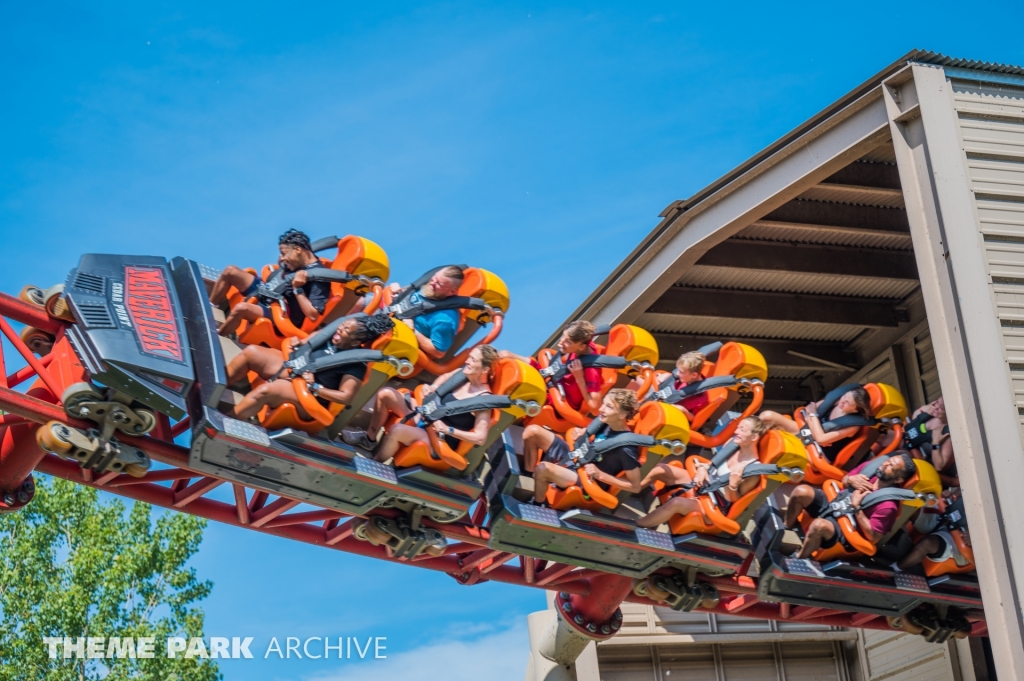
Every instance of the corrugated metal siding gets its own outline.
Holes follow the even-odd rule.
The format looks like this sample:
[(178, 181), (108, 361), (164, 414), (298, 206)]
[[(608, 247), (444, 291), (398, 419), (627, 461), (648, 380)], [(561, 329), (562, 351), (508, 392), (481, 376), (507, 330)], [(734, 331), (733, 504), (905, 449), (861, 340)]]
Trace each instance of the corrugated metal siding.
[(899, 250), (910, 250), (912, 246), (912, 239), (909, 233), (895, 233), (862, 229), (858, 230), (848, 229), (830, 229), (815, 225), (802, 225), (794, 223), (784, 223), (773, 221), (756, 221), (737, 234), (743, 238), (791, 243), (802, 243), (839, 246), (885, 248)]
[(742, 337), (819, 340), (826, 341), (849, 341), (856, 337), (863, 329), (855, 326), (802, 322), (736, 319), (645, 313), (634, 323), (652, 332), (720, 335), (724, 337)]
[(972, 189), (974, 193), (990, 278), (995, 311), (1002, 328), (1001, 337), (1017, 407), (1024, 428), (1024, 296), (1024, 167), (1024, 90), (1006, 86), (979, 86), (956, 82), (954, 86), (954, 96)]
[(946, 645), (926, 642), (922, 637), (879, 630), (861, 630), (862, 644), (867, 668), (865, 681), (955, 681)]
[(723, 289), (733, 289), (863, 297), (900, 299), (908, 295), (918, 287), (917, 281), (848, 276), (796, 273), (700, 265), (695, 265), (677, 282), (683, 285), (712, 287)]
[(905, 208), (905, 202), (901, 189), (871, 188), (855, 185), (824, 183), (815, 186), (802, 193), (798, 198), (806, 200), (811, 200), (858, 205), (898, 208)]
[(890, 359), (886, 359), (873, 367), (863, 374), (860, 380), (861, 383), (875, 383), (880, 382), (895, 386), (898, 385), (898, 381), (895, 370)]

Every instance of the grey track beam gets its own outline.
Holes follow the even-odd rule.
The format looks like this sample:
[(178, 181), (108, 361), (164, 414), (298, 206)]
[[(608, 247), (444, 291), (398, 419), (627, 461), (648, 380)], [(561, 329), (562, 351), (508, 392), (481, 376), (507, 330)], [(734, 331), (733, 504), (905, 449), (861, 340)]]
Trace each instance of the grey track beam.
[[(763, 354), (768, 365), (770, 376), (772, 367), (802, 368), (810, 371), (829, 368), (825, 364), (804, 358), (814, 357), (829, 363), (849, 366), (853, 367), (857, 366), (854, 354), (845, 352), (842, 343), (810, 342), (804, 341), (698, 335), (655, 333), (654, 337), (657, 343), (662, 360), (673, 363), (678, 356), (686, 352), (695, 350), (717, 341), (735, 341), (752, 346)], [(792, 350), (800, 355), (790, 354)]]
[(796, 272), (830, 275), (842, 275), (918, 281), (918, 273), (913, 252), (878, 249), (841, 248), (729, 239), (708, 252), (698, 261), (698, 265), (775, 271)]
[(859, 326), (871, 328), (894, 327), (909, 320), (908, 312), (896, 309), (896, 301), (882, 299), (726, 290), (683, 286), (672, 286), (648, 309), (649, 313), (739, 319), (805, 322)]
[(831, 203), (806, 200), (791, 200), (765, 216), (761, 220), (776, 222), (806, 224), (862, 229), (900, 234), (909, 234), (909, 225), (905, 211), (901, 209)]

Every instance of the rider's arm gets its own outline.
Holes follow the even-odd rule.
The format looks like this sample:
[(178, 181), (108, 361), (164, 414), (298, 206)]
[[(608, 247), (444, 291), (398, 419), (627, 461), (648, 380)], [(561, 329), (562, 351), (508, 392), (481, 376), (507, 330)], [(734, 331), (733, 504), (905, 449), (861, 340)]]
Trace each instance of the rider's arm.
[(643, 488), (641, 483), (640, 468), (635, 468), (625, 472), (625, 478), (621, 478), (616, 476), (612, 476), (600, 471), (594, 480), (633, 493), (639, 493)]
[[(602, 399), (600, 391), (600, 370), (583, 368), (582, 366), (576, 371), (571, 371), (572, 375), (576, 382), (581, 394), (584, 396), (584, 407), (592, 413), (597, 413), (601, 406)], [(588, 381), (587, 372), (597, 372), (597, 379), (592, 375)], [(573, 363), (569, 363), (571, 368)], [(574, 360), (575, 363), (580, 360)]]
[(829, 433), (825, 433), (821, 425), (820, 415), (808, 413), (806, 416), (806, 423), (811, 432), (812, 436), (817, 443), (821, 445), (827, 445), (845, 438), (852, 437), (858, 431), (859, 427), (855, 426), (840, 429)]
[(344, 375), (337, 390), (320, 387), (317, 395), (331, 402), (344, 405), (350, 404), (352, 399), (355, 395), (362, 383), (362, 381), (351, 375)]
[(487, 438), (490, 427), (490, 410), (483, 410), (474, 413), (475, 419), (473, 429), (468, 431), (456, 429), (449, 433), (446, 426), (442, 423), (438, 421), (444, 429), (443, 433), (448, 434), (457, 439), (471, 443), (475, 445), (483, 445)]

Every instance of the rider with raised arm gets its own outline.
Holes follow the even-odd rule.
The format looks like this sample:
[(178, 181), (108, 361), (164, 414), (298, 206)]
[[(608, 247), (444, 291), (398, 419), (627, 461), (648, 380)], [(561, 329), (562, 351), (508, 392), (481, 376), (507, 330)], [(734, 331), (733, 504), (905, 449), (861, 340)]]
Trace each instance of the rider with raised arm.
[[(570, 445), (550, 431), (542, 429), (536, 436), (542, 453), (542, 460), (533, 471), (535, 503), (543, 503), (549, 484), (564, 489), (581, 483), (576, 470), (567, 466), (571, 461)], [(639, 454), (637, 447), (630, 445), (623, 445), (602, 453), (595, 461), (585, 464), (583, 468), (588, 477), (606, 490), (613, 487), (635, 493), (641, 490)], [(633, 391), (625, 389), (612, 389), (605, 397), (598, 411), (599, 428), (590, 442), (594, 444), (623, 433), (631, 433), (626, 421), (633, 417), (639, 408), (637, 396)], [(623, 472), (625, 477), (618, 477)]]
[[(316, 321), (323, 311), (331, 292), (330, 281), (309, 281), (307, 271), (322, 266), (314, 253), (308, 236), (301, 231), (290, 229), (279, 237), (279, 265), (285, 272), (295, 272), (290, 288), (283, 293), (283, 300), (289, 319), (294, 326), (301, 327), (306, 318)], [(246, 300), (252, 297), (260, 297), (261, 279), (231, 264), (223, 270), (211, 291), (210, 302), (216, 307), (224, 301), (230, 288), (234, 286)], [(241, 302), (234, 306), (217, 332), (222, 336), (227, 336), (234, 332), (243, 321), (253, 322), (262, 318), (272, 319), (270, 307), (265, 301), (259, 299), (257, 303)]]
[(733, 451), (725, 460), (717, 463), (713, 460), (710, 464), (697, 464), (697, 472), (693, 479), (683, 467), (659, 463), (645, 477), (641, 483), (642, 489), (656, 482), (664, 483), (666, 492), (674, 495), (656, 509), (637, 521), (638, 526), (648, 528), (657, 527), (678, 514), (683, 516), (702, 509), (696, 499), (682, 495), (686, 489), (696, 488), (698, 491), (709, 482), (727, 475), (729, 480), (726, 486), (713, 492), (720, 507), (726, 512), (730, 505), (759, 485), (758, 476), (744, 478), (743, 473), (748, 464), (759, 463), (758, 442), (768, 428), (757, 416), (751, 416), (742, 420), (737, 426), (731, 441), (734, 446), (723, 452)]
[[(444, 395), (439, 402), (442, 406), (451, 402), (489, 394), (493, 365), (499, 358), (497, 350), (488, 345), (482, 345), (471, 350), (462, 369), (439, 376), (432, 384), (423, 387), (423, 398), (435, 392), (460, 370), (466, 379), (465, 383)], [(434, 429), (451, 449), (456, 449), (461, 441), (482, 445), (486, 440), (491, 424), (491, 409), (483, 409), (478, 411), (449, 415), (432, 422), (426, 427)], [(401, 447), (418, 442), (431, 443), (425, 428), (402, 422), (392, 426), (376, 448), (374, 459), (383, 462), (393, 458)], [(390, 391), (400, 399), (394, 401), (392, 413), (405, 418), (413, 413), (411, 407), (401, 394), (386, 387), (382, 392)], [(344, 441), (372, 450), (377, 444), (371, 440), (369, 448), (349, 431), (343, 434)], [(373, 416), (378, 422), (378, 432), (387, 416), (387, 411), (375, 411)]]
[[(683, 353), (677, 360), (674, 378), (673, 389), (678, 391), (688, 386), (701, 381), (707, 378), (701, 373), (706, 359), (703, 353), (696, 351)], [(689, 420), (693, 420), (695, 414), (708, 405), (710, 401), (707, 392), (701, 392), (681, 399), (674, 405), (684, 412)]]
[[(870, 396), (864, 388), (856, 387), (843, 394), (827, 416), (819, 414), (818, 409), (823, 401), (813, 402), (807, 405), (806, 410), (807, 425), (815, 441), (821, 448), (823, 455), (830, 461), (834, 461), (848, 440), (856, 435), (860, 429), (859, 425), (850, 426), (826, 433), (822, 427), (822, 421), (832, 421), (844, 416), (855, 414), (867, 418), (871, 416)], [(763, 411), (759, 417), (770, 427), (779, 428), (796, 435), (801, 431), (797, 422), (791, 418), (773, 411)]]
[[(265, 405), (274, 408), (285, 403), (294, 404), (300, 417), (310, 419), (309, 415), (300, 403), (295, 388), (290, 380), (283, 380), (286, 358), (282, 351), (250, 344), (228, 364), (228, 384), (232, 385), (244, 381), (251, 370), (266, 382), (253, 389), (234, 407), (233, 416), (244, 420), (256, 415)], [(329, 341), (321, 344), (318, 336), (314, 335), (302, 340), (292, 339), (292, 351), (310, 343), (318, 344), (309, 354), (307, 363), (328, 358), (342, 351), (366, 347), (393, 328), (394, 321), (385, 313), (379, 313), (371, 316), (360, 314), (339, 320), (337, 327)], [(308, 385), (310, 393), (325, 407), (330, 403), (347, 405), (357, 392), (366, 374), (367, 366), (365, 360), (328, 368), (311, 373), (307, 371), (300, 374)]]

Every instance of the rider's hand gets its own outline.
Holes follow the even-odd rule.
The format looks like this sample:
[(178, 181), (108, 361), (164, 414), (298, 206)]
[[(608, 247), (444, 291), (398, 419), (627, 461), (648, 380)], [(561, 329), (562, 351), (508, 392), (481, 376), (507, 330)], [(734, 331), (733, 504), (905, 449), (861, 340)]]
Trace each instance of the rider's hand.
[(579, 359), (575, 359), (568, 364), (568, 369), (572, 374), (572, 375), (578, 379), (583, 376), (583, 369), (581, 361)]
[(706, 467), (698, 467), (693, 479), (693, 485), (698, 488), (706, 484), (709, 479), (709, 469)]
[(447, 435), (449, 426), (441, 421), (439, 420), (432, 422), (431, 426), (437, 434), (442, 435)]
[(743, 480), (742, 475), (742, 471), (731, 471), (729, 478), (729, 483), (728, 483), (731, 488), (738, 489)]
[(848, 486), (856, 490), (867, 492), (874, 490), (874, 485), (872, 484), (867, 476), (860, 474), (848, 476), (847, 480)]
[(863, 499), (868, 493), (868, 491), (862, 490), (857, 490), (852, 493), (851, 498), (851, 502), (853, 506), (859, 508)]
[(818, 415), (818, 408), (816, 403), (813, 402), (808, 404), (805, 410), (808, 415)]
[(307, 371), (302, 374), (302, 378), (303, 378), (309, 386), (315, 383), (315, 378), (313, 373)]
[(299, 288), (303, 286), (308, 283), (308, 273), (304, 270), (298, 270), (295, 274), (292, 280), (292, 288)]
[(600, 482), (601, 471), (595, 466), (597, 465), (591, 463), (584, 466), (584, 471), (590, 479), (596, 482)]
[(427, 384), (422, 387), (422, 397), (426, 397), (434, 393), (436, 389), (433, 385)]
[(392, 293), (398, 294), (402, 290), (400, 285), (396, 282), (392, 282), (388, 287)]

